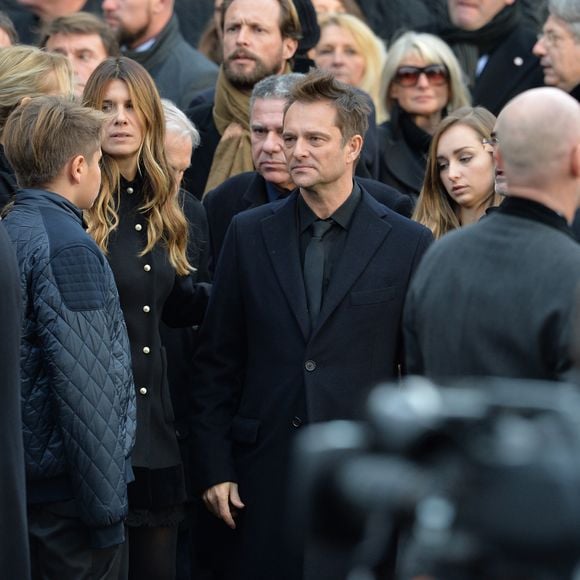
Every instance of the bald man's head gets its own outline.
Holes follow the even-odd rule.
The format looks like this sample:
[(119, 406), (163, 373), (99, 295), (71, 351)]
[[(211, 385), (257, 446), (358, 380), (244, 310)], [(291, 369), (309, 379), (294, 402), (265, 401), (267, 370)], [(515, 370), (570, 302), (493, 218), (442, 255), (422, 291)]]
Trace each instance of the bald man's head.
[(554, 88), (539, 88), (527, 91), (517, 96), (508, 103), (501, 112), (496, 123), (495, 132), (499, 142), (498, 158), (510, 185), (538, 185), (556, 177), (561, 177), (563, 172), (569, 171), (570, 156), (580, 140), (580, 104), (565, 92)]

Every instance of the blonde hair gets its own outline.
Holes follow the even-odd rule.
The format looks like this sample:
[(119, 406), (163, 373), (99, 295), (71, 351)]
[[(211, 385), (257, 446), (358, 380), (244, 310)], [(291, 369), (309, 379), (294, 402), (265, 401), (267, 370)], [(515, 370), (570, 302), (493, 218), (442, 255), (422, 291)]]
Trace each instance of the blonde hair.
[(23, 45), (17, 45), (0, 49), (0, 139), (3, 132), (6, 121), (11, 113), (21, 102), (23, 98), (43, 96), (52, 93), (57, 93), (72, 100), (74, 94), (72, 67), (68, 58), (63, 55), (45, 52), (35, 47)]
[[(450, 197), (442, 183), (437, 158), (438, 144), (443, 134), (451, 127), (457, 125), (464, 125), (474, 130), (483, 139), (489, 139), (495, 125), (496, 117), (484, 107), (464, 107), (457, 110), (443, 119), (437, 128), (431, 142), (424, 181), (412, 218), (430, 229), (436, 239), (461, 226), (456, 212), (458, 207), (456, 202)], [(493, 187), (482, 206), (486, 208), (491, 206), (496, 200), (496, 194)]]
[(358, 87), (370, 95), (376, 110), (377, 122), (385, 121), (387, 114), (385, 108), (384, 99), (381, 98), (381, 77), (387, 58), (387, 52), (383, 42), (371, 29), (365, 22), (353, 15), (344, 13), (327, 13), (319, 16), (319, 23), (321, 30), (325, 27), (333, 25), (348, 31), (353, 36), (360, 54), (365, 58), (365, 69), (363, 77)]
[(449, 74), (448, 84), (449, 88), (449, 100), (447, 104), (447, 111), (450, 112), (461, 107), (470, 105), (470, 97), (467, 90), (460, 64), (449, 46), (437, 36), (427, 33), (419, 33), (411, 31), (403, 34), (389, 47), (388, 57), (383, 72), (381, 87), (381, 98), (386, 107), (387, 115), (391, 113), (396, 101), (390, 97), (390, 90), (395, 78), (397, 70), (405, 58), (411, 54), (417, 55), (428, 64), (441, 64), (445, 66)]
[[(176, 189), (175, 179), (167, 161), (164, 148), (165, 126), (164, 115), (159, 94), (151, 77), (141, 65), (127, 57), (107, 58), (94, 71), (87, 82), (83, 96), (83, 105), (101, 110), (107, 88), (112, 80), (121, 80), (126, 84), (133, 105), (143, 127), (144, 136), (138, 159), (138, 171), (143, 179), (144, 204), (140, 209), (147, 217), (147, 244), (140, 256), (150, 252), (160, 241), (167, 246), (170, 262), (178, 274), (185, 275), (192, 270), (186, 255), (187, 241), (187, 221), (174, 193)], [(103, 151), (101, 192), (92, 208), (86, 212), (89, 231), (103, 251), (107, 252), (109, 236), (119, 223), (118, 209), (120, 198), (120, 173), (116, 160), (110, 155)]]

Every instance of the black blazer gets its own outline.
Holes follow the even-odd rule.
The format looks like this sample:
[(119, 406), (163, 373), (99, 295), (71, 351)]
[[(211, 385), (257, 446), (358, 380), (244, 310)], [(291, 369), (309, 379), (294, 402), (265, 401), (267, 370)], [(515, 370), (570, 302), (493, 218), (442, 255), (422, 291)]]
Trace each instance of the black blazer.
[(240, 515), (238, 529), (229, 536), (233, 544), (227, 548), (228, 579), (301, 579), (300, 560), (289, 556), (283, 544), (283, 535), (288, 529), (283, 507), (287, 489), (289, 452), (297, 430), (303, 423), (360, 417), (368, 389), (381, 380), (395, 379), (401, 359), (401, 316), (409, 280), (433, 236), (427, 229), (380, 204), (363, 188), (362, 197), (351, 222), (344, 249), (328, 286), (318, 323), (311, 333), (302, 273), (296, 219), (297, 195), (235, 215), (228, 231), (216, 273), (209, 307), (202, 329), (196, 361), (196, 388), (192, 393), (196, 413), (192, 419), (198, 488), (203, 489), (220, 482), (237, 481), (245, 508)]
[[(210, 266), (213, 271), (220, 253), (226, 233), (231, 221), (235, 215), (243, 211), (266, 204), (269, 200), (266, 187), (266, 180), (257, 172), (246, 172), (231, 178), (207, 194), (203, 201), (207, 215), (210, 233)], [(409, 198), (403, 195), (393, 188), (374, 180), (356, 177), (357, 182), (367, 190), (378, 201), (403, 216), (410, 217), (412, 210), (412, 204)]]

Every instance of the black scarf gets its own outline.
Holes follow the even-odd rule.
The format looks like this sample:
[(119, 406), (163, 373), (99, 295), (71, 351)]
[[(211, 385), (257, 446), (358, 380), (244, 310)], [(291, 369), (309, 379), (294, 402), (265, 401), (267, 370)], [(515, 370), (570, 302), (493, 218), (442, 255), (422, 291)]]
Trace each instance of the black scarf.
[(399, 108), (399, 124), (405, 140), (413, 151), (417, 153), (419, 158), (426, 159), (431, 141), (431, 135), (415, 124), (410, 115), (406, 112)]
[(520, 6), (516, 3), (504, 8), (489, 22), (478, 30), (463, 30), (456, 27), (452, 27), (442, 30), (439, 35), (452, 47), (464, 71), (468, 77), (470, 86), (473, 86), (475, 79), (475, 71), (479, 57), (486, 54), (490, 54), (521, 22)]

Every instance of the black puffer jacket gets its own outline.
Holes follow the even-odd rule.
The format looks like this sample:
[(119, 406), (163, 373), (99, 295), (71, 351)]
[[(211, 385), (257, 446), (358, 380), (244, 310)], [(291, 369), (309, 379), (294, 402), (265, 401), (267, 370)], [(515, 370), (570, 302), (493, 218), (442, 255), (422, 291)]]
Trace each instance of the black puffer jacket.
[(92, 239), (83, 231), (81, 211), (59, 195), (41, 190), (26, 190), (16, 193), (14, 206), (3, 222), (15, 247), (20, 268), (25, 317), (23, 324), (21, 355), (21, 378), (24, 443), (29, 504), (75, 499), (82, 520), (90, 530), (93, 547), (104, 547), (116, 544), (123, 540), (123, 521), (127, 512), (127, 475), (130, 471), (129, 458), (134, 442), (135, 426), (135, 396), (131, 370), (129, 343), (113, 276), (107, 261)]

